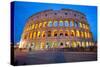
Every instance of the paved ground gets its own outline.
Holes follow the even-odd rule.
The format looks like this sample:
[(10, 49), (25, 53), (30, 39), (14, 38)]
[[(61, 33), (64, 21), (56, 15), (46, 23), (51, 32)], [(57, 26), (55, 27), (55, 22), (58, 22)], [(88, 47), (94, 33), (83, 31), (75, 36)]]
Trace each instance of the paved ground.
[(41, 64), (56, 63), (71, 62), (88, 61), (93, 61), (97, 59), (97, 55), (96, 52), (71, 52), (57, 51), (47, 51), (49, 52), (45, 51), (37, 51), (39, 52), (35, 52), (23, 53), (17, 53), (15, 56), (15, 65), (25, 65), (29, 64), (27, 65), (36, 64)]

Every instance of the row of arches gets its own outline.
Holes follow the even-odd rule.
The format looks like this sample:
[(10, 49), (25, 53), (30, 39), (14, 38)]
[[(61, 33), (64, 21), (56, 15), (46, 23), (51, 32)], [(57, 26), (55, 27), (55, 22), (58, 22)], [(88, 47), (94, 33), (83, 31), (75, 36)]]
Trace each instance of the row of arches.
[(61, 30), (55, 30), (51, 31), (39, 31), (35, 32), (37, 31), (31, 32), (29, 34), (25, 34), (23, 35), (23, 39), (29, 39), (38, 38), (43, 37), (41, 38), (50, 37), (64, 37), (68, 36), (75, 37), (88, 38), (92, 38), (92, 36), (90, 32), (86, 32), (77, 30), (63, 30), (65, 31)]
[(46, 27), (64, 27), (62, 26), (67, 27), (77, 27), (85, 29), (89, 29), (89, 26), (86, 24), (81, 22), (71, 21), (66, 21), (68, 20), (64, 21), (60, 20), (61, 21), (52, 21), (54, 22), (51, 21), (38, 23), (29, 25), (26, 29), (26, 31), (30, 30), (35, 29)]
[(54, 41), (56, 42), (49, 41), (47, 42), (39, 42), (33, 43), (35, 42), (31, 43), (25, 43), (27, 44), (22, 46), (25, 48), (30, 48), (31, 47), (33, 49), (42, 49), (55, 48), (71, 48), (84, 47), (84, 48), (87, 47), (94, 46), (94, 43), (91, 41), (81, 41), (83, 42), (77, 41), (70, 41), (72, 42), (68, 41), (64, 41), (66, 42), (60, 41), (62, 42), (58, 42)]

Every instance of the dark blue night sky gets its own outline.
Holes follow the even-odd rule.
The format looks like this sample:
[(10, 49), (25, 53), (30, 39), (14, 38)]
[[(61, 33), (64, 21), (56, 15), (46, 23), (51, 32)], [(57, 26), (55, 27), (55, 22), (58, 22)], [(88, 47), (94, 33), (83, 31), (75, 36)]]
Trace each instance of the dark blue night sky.
[(59, 10), (63, 8), (76, 10), (81, 12), (85, 14), (87, 18), (88, 22), (90, 26), (90, 29), (93, 34), (93, 37), (96, 42), (97, 38), (97, 7), (95, 6), (85, 6), (73, 5), (59, 4), (55, 4), (41, 3), (27, 2), (15, 2), (14, 7), (14, 11), (15, 9), (14, 14), (14, 42), (16, 43), (20, 41), (21, 35), (23, 31), (25, 24), (30, 16), (38, 12), (39, 12), (50, 9), (57, 10)]

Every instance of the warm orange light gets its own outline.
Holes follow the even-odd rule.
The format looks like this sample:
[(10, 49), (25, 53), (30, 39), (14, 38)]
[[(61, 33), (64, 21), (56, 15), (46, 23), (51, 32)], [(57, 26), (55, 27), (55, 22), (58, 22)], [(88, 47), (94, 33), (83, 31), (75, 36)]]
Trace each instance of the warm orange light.
[(32, 29), (34, 29), (34, 23), (32, 26)]
[(85, 42), (82, 42), (82, 47), (85, 47)]
[(81, 37), (84, 37), (84, 35), (82, 31), (81, 33)]
[(37, 29), (38, 25), (39, 24), (36, 24), (35, 29)]
[(36, 32), (34, 32), (34, 39), (36, 36)]
[(47, 22), (44, 22), (43, 25), (43, 27), (46, 27)]
[(76, 45), (76, 44), (73, 40), (72, 44), (72, 48), (73, 46), (75, 49)]
[(79, 24), (82, 29), (82, 23), (79, 23)]
[(80, 34), (78, 29), (76, 32), (76, 36), (79, 37), (80, 37)]
[(45, 37), (45, 31), (42, 32), (42, 37)]
[(85, 31), (85, 38), (87, 38), (87, 33)]
[(30, 34), (30, 39), (32, 39), (32, 31)]
[(40, 31), (38, 31), (38, 33), (37, 37), (40, 37)]
[(41, 22), (39, 25), (39, 28), (41, 28), (42, 24)]
[(73, 30), (71, 30), (71, 36), (75, 36), (75, 31)]

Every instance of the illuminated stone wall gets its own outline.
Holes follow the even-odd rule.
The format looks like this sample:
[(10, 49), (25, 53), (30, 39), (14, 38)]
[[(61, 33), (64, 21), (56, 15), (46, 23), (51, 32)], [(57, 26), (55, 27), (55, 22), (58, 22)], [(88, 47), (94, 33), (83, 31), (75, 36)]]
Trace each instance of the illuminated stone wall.
[(31, 47), (33, 49), (40, 49), (57, 48), (67, 48), (74, 47), (72, 48), (81, 47), (85, 47), (94, 46), (94, 44), (92, 34), (90, 30), (88, 22), (85, 15), (82, 13), (74, 10), (68, 9), (63, 9), (59, 10), (49, 10), (43, 11), (33, 15), (29, 18), (23, 31), (22, 37), (21, 39), (20, 46), (18, 47), (23, 48), (29, 48)]

